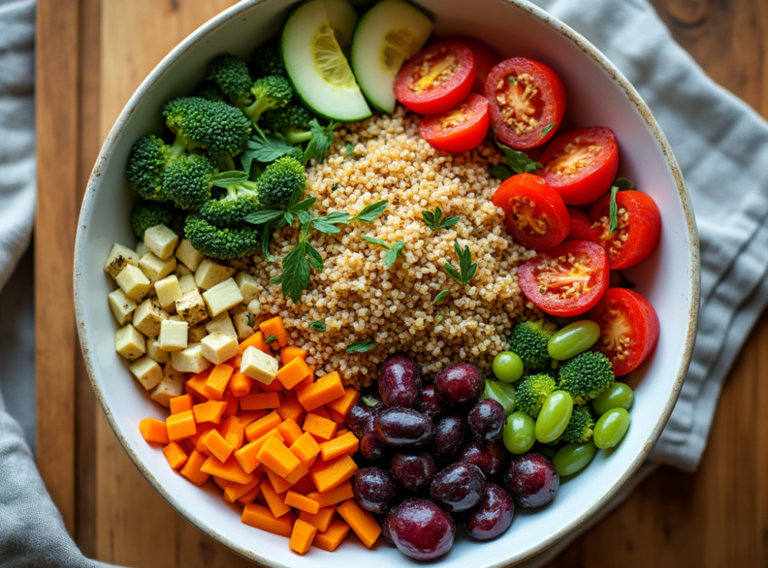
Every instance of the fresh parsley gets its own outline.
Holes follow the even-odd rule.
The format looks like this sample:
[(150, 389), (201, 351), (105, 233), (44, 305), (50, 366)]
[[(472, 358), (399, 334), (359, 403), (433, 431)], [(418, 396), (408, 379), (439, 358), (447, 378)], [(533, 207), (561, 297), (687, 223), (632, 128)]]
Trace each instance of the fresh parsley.
[(233, 170), (235, 171), (226, 171), (215, 174), (210, 178), (211, 185), (223, 188), (242, 183), (248, 179), (248, 175), (246, 172)]
[(308, 327), (312, 330), (316, 332), (320, 332), (321, 333), (326, 331), (327, 330), (327, 326), (325, 322), (318, 320), (314, 320), (308, 324)]
[(435, 297), (433, 301), (433, 305), (438, 306), (442, 304), (443, 304), (446, 299), (450, 294), (450, 290), (442, 290), (442, 291), (438, 293)]
[(618, 229), (618, 208), (616, 199), (618, 191), (631, 190), (635, 189), (633, 183), (626, 178), (617, 178), (612, 185), (610, 192), (609, 215), (609, 232), (612, 233)]
[(499, 179), (503, 181), (507, 179), (515, 174), (511, 168), (505, 163), (499, 163), (488, 168), (489, 175), (495, 178)]
[(346, 156), (355, 160), (359, 160), (361, 156), (358, 155), (355, 151), (354, 145), (350, 142), (346, 142), (345, 145), (345, 150)]
[(387, 208), (389, 204), (387, 200), (383, 200), (367, 206), (362, 211), (352, 218), (352, 221), (357, 221), (367, 223), (371, 223), (381, 216)]
[(251, 159), (266, 163), (272, 162), (286, 155), (293, 150), (294, 146), (288, 142), (286, 138), (280, 134), (274, 133), (265, 133), (257, 127), (247, 143), (246, 150), (252, 152)]
[(441, 311), (436, 314), (436, 315), (434, 319), (434, 325), (437, 326), (443, 321), (444, 317), (442, 311)]
[(270, 344), (276, 342), (278, 339), (276, 335), (272, 334), (273, 335), (269, 335), (265, 340), (265, 343)]
[(332, 122), (327, 126), (322, 127), (316, 119), (312, 119), (309, 123), (310, 131), (312, 136), (304, 152), (303, 163), (305, 164), (313, 159), (320, 163), (324, 161), (328, 151), (332, 145), (336, 123)]
[(459, 270), (457, 271), (451, 264), (447, 263), (443, 266), (445, 272), (449, 275), (461, 286), (466, 286), (474, 278), (478, 265), (472, 262), (471, 252), (469, 246), (462, 248), (456, 240), (454, 247), (459, 263)]
[(380, 246), (388, 250), (389, 250), (390, 246), (388, 242), (366, 235), (362, 235), (361, 238), (365, 241), (371, 244), (375, 245)]
[(536, 173), (537, 170), (543, 167), (541, 164), (531, 159), (528, 155), (521, 151), (512, 148), (498, 141), (495, 142), (503, 154), (507, 163), (514, 173), (518, 174), (523, 173)]
[(340, 187), (338, 183), (332, 183), (331, 186), (331, 191), (336, 191)]
[(633, 190), (636, 188), (630, 180), (626, 178), (620, 177), (614, 181), (613, 185), (618, 187), (619, 191), (629, 190)]
[(422, 217), (425, 224), (434, 232), (435, 232), (443, 228), (448, 228), (457, 224), (461, 218), (461, 216), (454, 216), (443, 219), (443, 212), (439, 206), (436, 206), (434, 211), (422, 210)]
[(249, 327), (254, 327), (256, 322), (254, 316), (250, 311), (246, 311), (246, 322)]
[(373, 340), (369, 340), (365, 341), (361, 341), (352, 343), (345, 348), (346, 353), (364, 353), (369, 351), (373, 349), (377, 346), (377, 342)]
[(402, 252), (406, 243), (400, 240), (396, 241), (391, 244), (379, 239), (366, 235), (362, 235), (362, 239), (371, 244), (382, 247), (387, 250), (384, 257), (384, 263), (386, 268), (392, 268), (398, 257), (402, 256)]

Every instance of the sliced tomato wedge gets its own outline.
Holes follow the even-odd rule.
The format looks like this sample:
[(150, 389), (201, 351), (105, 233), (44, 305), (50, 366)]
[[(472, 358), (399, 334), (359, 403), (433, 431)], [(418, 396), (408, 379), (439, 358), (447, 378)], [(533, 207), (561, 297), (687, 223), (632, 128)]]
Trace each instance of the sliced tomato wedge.
[(621, 270), (634, 266), (648, 258), (658, 246), (661, 234), (661, 218), (659, 210), (653, 199), (646, 194), (632, 190), (618, 191), (616, 199), (618, 224), (616, 232), (610, 232), (610, 195), (605, 196), (591, 206), (589, 214), (595, 234), (593, 240), (605, 248), (612, 269)]
[(488, 129), (489, 122), (488, 103), (485, 97), (471, 92), (466, 100), (454, 109), (443, 113), (424, 117), (419, 127), (420, 134), (429, 144), (437, 150), (454, 153), (458, 153), (474, 149), (485, 139)]
[(558, 75), (548, 65), (526, 58), (513, 58), (503, 61), (491, 69), (485, 84), (485, 95), (490, 102), (491, 122), (500, 141), (515, 149), (526, 150), (542, 145), (552, 137), (563, 119), (566, 106), (566, 95), (564, 86)]
[(573, 207), (567, 207), (570, 220), (570, 229), (566, 240), (586, 240), (595, 241), (595, 236), (590, 219), (585, 213), (580, 210)]
[(472, 52), (474, 59), (476, 71), (476, 76), (473, 84), (472, 91), (479, 94), (484, 94), (484, 87), (488, 74), (492, 68), (502, 60), (502, 57), (491, 47), (485, 43), (477, 39), (468, 37), (461, 37), (456, 40), (467, 46)]
[(543, 166), (540, 173), (555, 190), (559, 192), (566, 204), (573, 205), (582, 205), (591, 203), (609, 191), (618, 170), (619, 162), (618, 148), (613, 131), (602, 127), (589, 127), (573, 130), (552, 140), (540, 160)]
[(553, 316), (570, 317), (585, 313), (595, 306), (608, 288), (610, 271), (605, 251), (598, 245), (589, 241), (567, 241), (551, 251), (541, 253), (521, 265), (518, 273), (521, 290), (526, 297), (544, 312)]
[(425, 115), (445, 112), (455, 107), (467, 97), (475, 80), (476, 72), (472, 51), (465, 44), (452, 40), (444, 40), (432, 44), (408, 60), (397, 76), (394, 85), (394, 92), (397, 100), (412, 111)]
[(622, 376), (631, 372), (646, 360), (657, 344), (659, 336), (659, 320), (654, 308), (647, 300), (635, 292), (624, 288), (609, 288), (596, 307), (590, 313), (588, 317), (600, 325), (601, 334), (595, 348), (605, 354), (611, 361), (615, 375)]
[(504, 181), (497, 190), (492, 199), (493, 203), (504, 210), (507, 229), (514, 239), (524, 247), (538, 251), (550, 249), (562, 243), (568, 234), (570, 227), (570, 221), (566, 207), (558, 193), (551, 189), (542, 177), (525, 173), (513, 176)]

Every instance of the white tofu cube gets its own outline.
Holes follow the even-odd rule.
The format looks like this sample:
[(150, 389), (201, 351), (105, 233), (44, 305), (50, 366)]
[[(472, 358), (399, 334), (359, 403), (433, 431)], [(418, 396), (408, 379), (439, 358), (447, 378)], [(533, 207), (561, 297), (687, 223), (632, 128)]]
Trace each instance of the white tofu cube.
[(209, 334), (218, 331), (233, 337), (237, 337), (237, 333), (228, 312), (224, 312), (204, 325)]
[(193, 272), (197, 270), (204, 257), (202, 253), (196, 250), (187, 239), (182, 239), (176, 251), (176, 258), (187, 268)]
[(277, 359), (251, 346), (246, 349), (242, 356), (241, 369), (242, 373), (264, 384), (269, 384), (275, 379), (278, 368), (278, 363)]
[(172, 256), (179, 240), (177, 235), (165, 225), (157, 225), (146, 230), (144, 236), (144, 242), (151, 252), (152, 252), (161, 259), (167, 259)]
[(257, 298), (263, 289), (256, 277), (249, 273), (244, 271), (241, 271), (236, 275), (235, 280), (243, 297), (243, 302), (247, 304), (248, 303), (255, 298)]
[(235, 356), (238, 352), (239, 345), (236, 337), (230, 336), (220, 332), (215, 332), (208, 335), (201, 341), (203, 356), (216, 365), (223, 363)]
[(170, 399), (182, 395), (184, 390), (183, 384), (176, 382), (168, 377), (164, 377), (151, 393), (150, 398), (164, 407), (170, 407)]
[(210, 366), (210, 362), (203, 356), (203, 346), (199, 343), (189, 344), (187, 348), (181, 351), (171, 353), (172, 363), (175, 370), (179, 372), (190, 373), (196, 374), (202, 372)]
[[(170, 360), (170, 353), (161, 349), (159, 343), (158, 339), (147, 339), (147, 356), (159, 363), (168, 363)], [(162, 326), (161, 331), (162, 333)]]
[(168, 318), (171, 321), (176, 321), (178, 322), (183, 321), (178, 315), (173, 315)]
[(140, 258), (142, 257), (149, 252), (149, 248), (145, 245), (143, 241), (139, 241), (141, 242), (138, 242), (135, 249), (137, 254)]
[(174, 381), (179, 383), (183, 386), (188, 379), (188, 374), (178, 371), (174, 368), (172, 363), (163, 364), (163, 372), (165, 378), (169, 378)]
[(112, 248), (105, 263), (104, 270), (114, 278), (128, 265), (138, 266), (140, 256), (136, 252), (121, 244), (115, 243)]
[(137, 301), (141, 300), (146, 296), (150, 289), (151, 283), (144, 273), (136, 266), (129, 264), (116, 276), (115, 280), (122, 291), (130, 298)]
[(234, 279), (230, 278), (205, 291), (203, 295), (209, 313), (213, 318), (222, 313), (239, 304), (244, 300)]
[(232, 318), (237, 334), (239, 340), (242, 341), (253, 335), (255, 332), (253, 328), (255, 321), (254, 315), (247, 311), (240, 312)]
[(145, 354), (146, 350), (145, 337), (130, 324), (118, 330), (115, 335), (115, 349), (118, 354), (129, 360), (134, 360)]
[(175, 257), (170, 257), (166, 259), (161, 259), (151, 252), (149, 252), (141, 258), (139, 266), (144, 273), (150, 280), (151, 282), (155, 282), (172, 273), (176, 266), (176, 262)]
[(253, 299), (248, 303), (247, 308), (248, 311), (255, 316), (260, 315), (262, 306), (260, 301), (257, 299)]
[(194, 277), (194, 273), (181, 263), (177, 263), (176, 267), (174, 270), (174, 274), (179, 278), (183, 277), (188, 275)]
[(148, 337), (152, 338), (157, 337), (160, 332), (161, 323), (169, 318), (168, 314), (162, 310), (156, 300), (148, 299), (141, 303), (134, 312), (133, 323), (134, 327)]
[(180, 351), (186, 348), (188, 344), (188, 332), (189, 326), (187, 322), (179, 322), (167, 320), (162, 321), (159, 338), (159, 345), (162, 350), (169, 352)]
[(179, 277), (179, 285), (182, 293), (192, 291), (196, 291), (199, 289), (195, 283), (193, 275), (185, 275)]
[(191, 326), (204, 320), (208, 317), (208, 313), (202, 297), (198, 291), (196, 290), (182, 293), (182, 297), (176, 301), (176, 311), (183, 321), (188, 322)]
[(203, 324), (201, 324), (189, 328), (189, 343), (198, 343), (202, 341), (202, 339), (208, 335), (208, 332)]
[(150, 390), (154, 388), (160, 383), (163, 378), (163, 371), (159, 364), (153, 360), (147, 357), (142, 357), (129, 366), (129, 370), (133, 374), (146, 390)]
[(206, 290), (229, 278), (235, 273), (235, 269), (227, 266), (216, 263), (210, 259), (206, 258), (200, 264), (198, 268), (195, 272), (195, 282), (198, 287)]
[(174, 275), (170, 275), (157, 281), (154, 286), (158, 300), (162, 308), (169, 312), (175, 312), (175, 301), (181, 298), (182, 294), (178, 278)]
[(108, 301), (113, 315), (120, 325), (123, 325), (131, 320), (132, 314), (138, 305), (120, 289), (118, 289), (108, 294)]

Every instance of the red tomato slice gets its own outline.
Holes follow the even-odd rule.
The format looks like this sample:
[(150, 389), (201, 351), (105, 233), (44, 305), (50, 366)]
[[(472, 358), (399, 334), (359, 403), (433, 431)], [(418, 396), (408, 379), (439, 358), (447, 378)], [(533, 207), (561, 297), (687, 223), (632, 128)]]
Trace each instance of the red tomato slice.
[(455, 107), (465, 99), (471, 90), (476, 74), (474, 59), (471, 50), (465, 45), (457, 41), (447, 40), (434, 43), (408, 60), (397, 76), (394, 85), (394, 92), (397, 100), (412, 111), (422, 114), (436, 114), (445, 112)]
[(635, 190), (618, 191), (616, 199), (618, 216), (618, 229), (615, 233), (610, 233), (610, 195), (605, 196), (591, 206), (589, 214), (595, 234), (593, 240), (605, 248), (612, 269), (621, 270), (634, 266), (648, 258), (655, 250), (659, 244), (661, 232), (661, 219), (659, 209), (651, 197)]
[(619, 162), (618, 148), (613, 132), (607, 128), (597, 127), (591, 127), (573, 130), (552, 140), (539, 161), (544, 165), (540, 173), (554, 189), (560, 193), (566, 203), (570, 205), (583, 205), (595, 201), (609, 190), (618, 170)]
[(459, 153), (476, 148), (484, 139), (488, 131), (489, 119), (487, 98), (471, 92), (466, 100), (453, 110), (438, 114), (424, 117), (419, 127), (420, 134), (429, 144), (437, 150), (454, 153)]
[(524, 247), (538, 251), (550, 249), (559, 245), (567, 237), (570, 227), (570, 221), (566, 207), (558, 193), (551, 189), (544, 179), (532, 174), (523, 173), (510, 177), (502, 183), (493, 196), (492, 202), (504, 210), (507, 229), (514, 239)]
[(474, 59), (476, 71), (476, 77), (471, 91), (480, 94), (484, 94), (484, 87), (487, 76), (491, 69), (502, 60), (502, 57), (491, 47), (485, 43), (474, 38), (466, 37), (462, 37), (457, 40), (467, 46), (472, 52)]
[(521, 265), (518, 272), (520, 287), (525, 296), (544, 312), (553, 316), (570, 317), (582, 314), (594, 307), (608, 288), (610, 271), (605, 251), (598, 245), (589, 241), (568, 241), (551, 251), (540, 253), (535, 257)]
[(561, 80), (555, 72), (545, 64), (526, 58), (513, 58), (503, 61), (491, 69), (485, 84), (485, 94), (491, 106), (491, 124), (496, 130), (496, 135), (502, 142), (515, 149), (526, 150), (544, 144), (552, 137), (563, 119), (566, 105), (565, 89)]
[(623, 288), (610, 288), (598, 304), (589, 314), (589, 318), (598, 323), (601, 329), (601, 336), (595, 348), (605, 354), (611, 361), (615, 375), (622, 376), (634, 370), (646, 359), (656, 346), (659, 336), (659, 323), (657, 314), (649, 302), (637, 293)]
[(595, 241), (595, 236), (590, 219), (585, 213), (578, 209), (571, 207), (566, 207), (570, 218), (570, 229), (566, 240), (584, 240)]

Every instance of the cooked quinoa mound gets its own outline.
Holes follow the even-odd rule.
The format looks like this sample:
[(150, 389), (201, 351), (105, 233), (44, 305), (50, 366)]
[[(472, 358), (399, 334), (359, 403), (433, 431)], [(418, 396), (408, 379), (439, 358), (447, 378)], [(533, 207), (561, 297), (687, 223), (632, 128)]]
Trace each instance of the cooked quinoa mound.
[[(488, 165), (499, 162), (499, 151), (485, 143), (476, 150), (456, 156), (436, 151), (418, 135), (418, 118), (399, 108), (393, 116), (378, 116), (338, 129), (326, 161), (308, 169), (308, 193), (318, 199), (313, 211), (320, 217), (331, 211), (346, 211), (353, 217), (366, 206), (386, 199), (389, 203), (387, 211), (372, 224), (353, 222), (331, 237), (313, 230), (310, 241), (323, 257), (325, 270), (312, 275), (311, 284), (298, 305), (283, 297), (279, 286), (269, 285), (269, 279), (280, 274), (279, 260), (297, 243), (297, 228), (284, 228), (274, 233), (271, 251), (278, 261), (271, 263), (259, 255), (254, 258), (253, 273), (262, 279), (264, 290), (259, 298), (264, 318), (280, 313), (296, 344), (309, 351), (308, 361), (319, 375), (338, 370), (346, 382), (359, 388), (374, 382), (378, 365), (391, 353), (403, 352), (415, 358), (428, 377), (454, 361), (471, 361), (487, 371), (495, 355), (506, 348), (510, 328), (533, 306), (527, 305), (518, 285), (517, 266), (536, 254), (514, 243), (505, 228), (503, 214), (490, 200), (500, 181), (488, 176)], [(468, 245), (478, 269), (470, 284), (461, 288), (443, 269), (444, 263), (460, 266), (453, 247), (457, 240), (462, 248)], [(433, 211), (439, 205), (445, 216), (462, 216), (457, 225), (434, 232), (422, 220), (422, 210)], [(384, 265), (385, 249), (362, 240), (363, 234), (391, 243), (404, 240), (403, 254), (389, 270)], [(345, 353), (345, 348), (353, 342), (375, 340), (378, 346), (365, 353)], [(328, 331), (321, 333), (308, 328), (311, 321), (324, 321)], [(436, 295), (450, 289), (450, 296), (439, 306), (433, 305)], [(353, 146), (354, 154), (347, 156), (347, 142)]]

